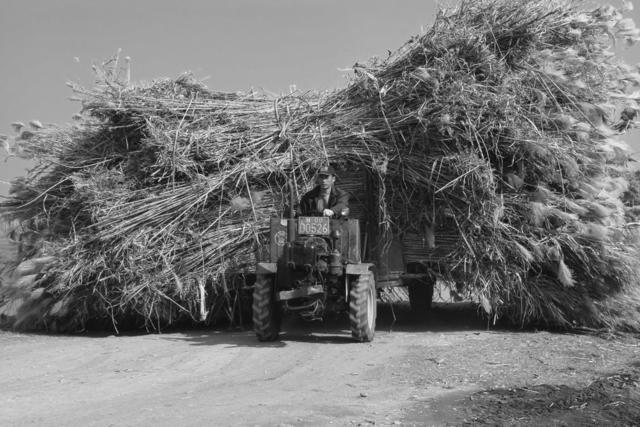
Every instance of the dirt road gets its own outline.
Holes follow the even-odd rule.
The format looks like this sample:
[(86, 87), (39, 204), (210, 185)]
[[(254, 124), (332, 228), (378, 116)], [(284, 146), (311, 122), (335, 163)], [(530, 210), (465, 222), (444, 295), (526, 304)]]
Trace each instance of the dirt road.
[[(488, 330), (471, 309), (449, 306), (436, 310), (432, 321), (420, 324), (410, 320), (405, 306), (395, 306), (396, 321), (388, 305), (381, 307), (376, 341), (368, 344), (351, 343), (345, 322), (334, 321), (323, 325), (286, 324), (283, 340), (272, 344), (257, 343), (251, 331), (187, 331), (148, 335), (108, 336), (67, 336), (0, 333), (0, 426), (49, 425), (186, 425), (457, 425), (465, 423), (513, 423), (537, 425), (544, 422), (596, 424), (604, 418), (592, 415), (595, 410), (622, 424), (631, 420), (640, 423), (640, 414), (632, 406), (639, 402), (640, 340), (631, 336), (611, 340), (584, 335)], [(589, 401), (588, 386), (612, 377), (624, 378)]]

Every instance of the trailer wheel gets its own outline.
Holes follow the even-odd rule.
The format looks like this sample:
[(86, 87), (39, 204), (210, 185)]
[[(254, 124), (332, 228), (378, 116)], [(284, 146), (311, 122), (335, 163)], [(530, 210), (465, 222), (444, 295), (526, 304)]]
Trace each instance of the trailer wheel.
[(258, 275), (254, 286), (252, 307), (254, 328), (257, 337), (259, 341), (273, 341), (277, 339), (280, 331), (281, 321), (281, 317), (280, 310), (274, 298), (274, 277), (271, 275)]
[(349, 296), (349, 314), (352, 337), (359, 342), (368, 342), (373, 340), (375, 332), (375, 327), (377, 311), (376, 291), (375, 278), (373, 272), (354, 276), (351, 280)]
[(413, 279), (407, 283), (410, 305), (412, 313), (416, 318), (423, 319), (427, 317), (431, 310), (434, 288), (434, 280), (428, 276), (423, 279)]

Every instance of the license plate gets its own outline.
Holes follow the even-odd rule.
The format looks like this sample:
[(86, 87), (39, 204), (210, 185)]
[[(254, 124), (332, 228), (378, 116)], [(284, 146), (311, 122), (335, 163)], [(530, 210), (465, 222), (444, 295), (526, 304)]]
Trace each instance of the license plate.
[(309, 235), (330, 235), (330, 219), (327, 217), (298, 217), (298, 234)]

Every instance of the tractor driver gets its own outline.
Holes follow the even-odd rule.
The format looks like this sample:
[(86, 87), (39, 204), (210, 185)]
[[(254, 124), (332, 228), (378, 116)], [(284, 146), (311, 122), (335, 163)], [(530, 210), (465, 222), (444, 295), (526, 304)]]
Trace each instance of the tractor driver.
[(300, 200), (299, 209), (300, 214), (304, 216), (325, 216), (335, 218), (341, 216), (344, 212), (348, 212), (348, 208), (349, 194), (334, 185), (336, 176), (335, 171), (331, 166), (324, 166), (318, 170), (316, 178), (317, 185), (310, 191), (305, 194)]

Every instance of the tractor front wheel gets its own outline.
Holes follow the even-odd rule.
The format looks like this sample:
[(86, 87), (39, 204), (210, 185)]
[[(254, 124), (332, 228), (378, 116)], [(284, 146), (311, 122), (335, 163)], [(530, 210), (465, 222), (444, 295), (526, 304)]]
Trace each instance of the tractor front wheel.
[(259, 341), (275, 341), (278, 337), (280, 331), (281, 321), (280, 310), (274, 296), (274, 278), (270, 275), (258, 275), (254, 286), (252, 307), (254, 328), (257, 337)]
[(375, 277), (372, 271), (367, 273), (354, 276), (351, 280), (349, 299), (349, 309), (350, 325), (353, 338), (360, 342), (368, 342), (373, 340), (375, 332), (375, 328), (377, 309)]

